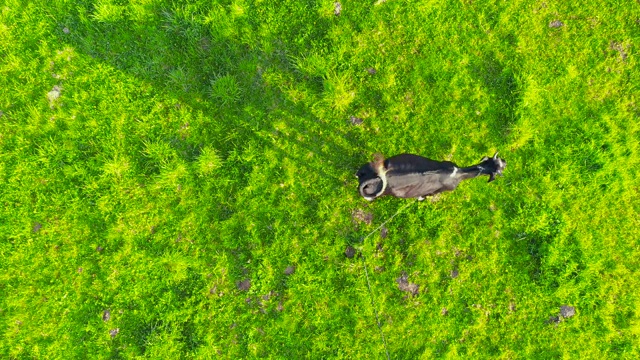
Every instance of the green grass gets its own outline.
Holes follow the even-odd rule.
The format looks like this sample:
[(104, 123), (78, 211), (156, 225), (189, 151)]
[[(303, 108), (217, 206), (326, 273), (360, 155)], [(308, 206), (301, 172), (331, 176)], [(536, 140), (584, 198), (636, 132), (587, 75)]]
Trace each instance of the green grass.
[[(334, 16), (334, 1), (260, 0), (171, 2), (161, 0), (41, 1), (5, 0), (0, 6), (0, 352), (1, 358), (384, 358), (387, 350), (391, 358), (640, 359), (640, 122), (638, 50), (640, 43), (640, 10), (636, 2), (590, 1), (575, 6), (563, 1), (343, 1), (341, 15)], [(368, 203), (358, 195), (354, 172), (377, 151), (389, 156), (406, 151), (467, 166), (496, 151), (509, 162), (504, 176), (491, 183), (472, 179), (433, 203), (385, 198)], [(400, 290), (396, 281), (404, 272), (421, 290), (415, 298)], [(555, 324), (548, 321), (564, 304), (576, 307), (576, 315)], [(367, 235), (400, 210), (386, 226), (389, 236)], [(373, 214), (371, 224), (358, 220), (357, 211)], [(344, 257), (348, 245), (358, 249), (360, 256)], [(351, 116), (364, 120), (353, 126)], [(559, 19), (563, 27), (548, 26)]]

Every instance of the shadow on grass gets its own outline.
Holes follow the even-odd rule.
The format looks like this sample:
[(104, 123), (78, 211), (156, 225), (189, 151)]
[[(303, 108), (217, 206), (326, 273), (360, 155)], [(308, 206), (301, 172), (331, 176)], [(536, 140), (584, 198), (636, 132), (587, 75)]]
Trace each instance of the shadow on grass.
[[(139, 15), (133, 7), (116, 10), (97, 3), (86, 2), (59, 20), (61, 41), (70, 44), (78, 51), (153, 85), (158, 92), (167, 94), (176, 99), (176, 107), (183, 103), (206, 114), (212, 119), (211, 125), (217, 129), (201, 129), (202, 135), (196, 144), (190, 139), (171, 138), (166, 141), (189, 161), (197, 160), (203, 146), (212, 144), (222, 152), (241, 151), (249, 144), (274, 150), (283, 158), (289, 158), (304, 171), (318, 173), (335, 180), (340, 171), (354, 171), (361, 161), (359, 153), (345, 146), (346, 141), (355, 149), (359, 140), (357, 134), (345, 130), (346, 118), (343, 126), (319, 119), (312, 113), (309, 104), (294, 103), (279, 88), (292, 82), (303, 83), (306, 88), (321, 91), (318, 78), (301, 75), (290, 59), (304, 55), (318, 40), (321, 44), (329, 25), (328, 21), (319, 22), (315, 16), (313, 28), (303, 27), (304, 19), (294, 19), (295, 14), (279, 20), (293, 24), (287, 26), (289, 42), (284, 42), (281, 34), (260, 36), (227, 33), (233, 31), (233, 27), (215, 24), (216, 21), (230, 23), (223, 17), (234, 17), (228, 9), (211, 7), (197, 10), (189, 10), (167, 4), (148, 5)], [(235, 27), (250, 33), (260, 33), (262, 20), (259, 12), (234, 20), (244, 24)], [(292, 131), (289, 135), (276, 131), (274, 125), (282, 116)], [(275, 84), (266, 84), (265, 73), (285, 74), (286, 79), (274, 80)], [(289, 144), (295, 151), (274, 144), (268, 133), (277, 134), (284, 144)], [(305, 158), (302, 150), (313, 153), (323, 159), (321, 165)], [(235, 134), (234, 141), (225, 141), (224, 134)], [(300, 40), (298, 31), (307, 32)], [(137, 15), (145, 20), (132, 20)], [(250, 43), (246, 37), (252, 38), (256, 43)], [(223, 18), (212, 18), (214, 13)]]
[[(168, 4), (147, 5), (138, 15), (133, 7), (114, 9), (94, 2), (84, 2), (59, 17), (59, 40), (79, 52), (151, 85), (156, 92), (169, 95), (174, 104), (163, 104), (178, 109), (184, 105), (205, 115), (206, 123), (182, 125), (197, 128), (193, 135), (180, 136), (180, 128), (175, 134), (152, 140), (166, 144), (189, 163), (197, 161), (205, 146), (212, 146), (223, 156), (225, 167), (233, 167), (225, 176), (236, 183), (223, 195), (230, 199), (226, 204), (212, 204), (210, 220), (230, 220), (222, 233), (206, 237), (230, 237), (231, 242), (213, 240), (231, 259), (229, 273), (232, 283), (251, 276), (245, 266), (252, 258), (256, 243), (251, 239), (257, 237), (268, 244), (276, 233), (262, 229), (262, 225), (273, 223), (273, 217), (286, 219), (289, 211), (286, 205), (274, 207), (266, 201), (260, 205), (270, 207), (263, 212), (250, 209), (257, 204), (244, 204), (237, 196), (251, 185), (251, 176), (257, 172), (274, 172), (272, 168), (262, 169), (263, 163), (287, 161), (297, 169), (296, 181), (311, 178), (320, 184), (311, 192), (314, 197), (333, 196), (336, 188), (344, 186), (363, 161), (358, 130), (345, 119), (341, 122), (320, 118), (311, 110), (322, 98), (321, 79), (297, 71), (292, 59), (306, 55), (310, 50), (329, 46), (324, 41), (330, 23), (304, 7), (276, 20), (285, 33), (258, 35), (266, 29), (261, 24), (273, 20), (263, 18), (260, 10), (235, 19), (230, 7), (215, 9), (215, 5), (193, 11)], [(313, 198), (305, 202), (306, 226), (316, 227), (331, 220), (316, 211), (317, 204)], [(160, 167), (139, 155), (134, 161), (146, 177), (160, 173)], [(307, 101), (296, 101), (284, 89), (297, 84), (310, 91)], [(277, 292), (282, 292), (286, 286), (286, 277), (281, 275), (275, 279)], [(178, 298), (192, 296), (177, 287), (166, 290)], [(170, 237), (181, 231), (172, 225), (165, 229), (161, 223), (158, 227)], [(159, 257), (164, 250), (161, 243), (147, 251)], [(259, 229), (251, 231), (247, 229), (252, 220), (259, 224)], [(259, 161), (241, 161), (244, 155), (252, 156)], [(260, 178), (272, 179), (279, 174), (266, 174)], [(138, 330), (143, 334), (153, 332), (152, 328)], [(140, 349), (148, 335), (141, 335)]]
[[(517, 120), (517, 115), (515, 112), (516, 106), (520, 101), (520, 94), (517, 87), (517, 82), (511, 69), (504, 66), (496, 57), (495, 53), (486, 53), (474, 63), (470, 65), (472, 72), (476, 78), (481, 79), (482, 83), (488, 91), (492, 98), (501, 104), (498, 106), (491, 106), (492, 110), (486, 117), (493, 131), (491, 132), (492, 142), (496, 144), (505, 143), (505, 138), (508, 134), (509, 130)], [(485, 149), (478, 149), (482, 151)]]

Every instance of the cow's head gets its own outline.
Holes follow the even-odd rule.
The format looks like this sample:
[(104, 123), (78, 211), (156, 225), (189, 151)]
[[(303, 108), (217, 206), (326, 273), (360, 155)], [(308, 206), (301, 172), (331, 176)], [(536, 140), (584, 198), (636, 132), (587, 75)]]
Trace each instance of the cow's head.
[(503, 159), (498, 157), (498, 152), (496, 152), (493, 157), (490, 158), (485, 156), (481, 161), (482, 162), (478, 165), (482, 167), (482, 173), (489, 174), (489, 178), (488, 183), (494, 180), (496, 174), (503, 176), (503, 171), (506, 167), (506, 161)]
[(384, 186), (383, 181), (379, 176), (374, 167), (374, 162), (363, 165), (356, 174), (356, 177), (358, 177), (359, 183), (359, 192), (366, 200), (371, 201), (377, 197), (381, 195), (384, 190)]

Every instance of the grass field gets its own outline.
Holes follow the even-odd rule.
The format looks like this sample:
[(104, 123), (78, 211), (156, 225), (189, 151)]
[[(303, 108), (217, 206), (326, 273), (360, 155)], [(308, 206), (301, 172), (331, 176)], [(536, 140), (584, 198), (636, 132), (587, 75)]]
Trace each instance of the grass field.
[[(338, 16), (334, 0), (220, 0), (175, 2), (160, 0), (4, 0), (0, 5), (0, 357), (12, 359), (149, 358), (298, 358), (639, 359), (640, 343), (640, 4), (636, 1), (490, 1), (341, 1)], [(508, 163), (504, 176), (489, 184), (486, 177), (468, 181), (433, 202), (385, 198), (369, 203), (358, 195), (354, 173), (378, 151), (388, 156), (408, 152), (468, 166), (497, 151)]]

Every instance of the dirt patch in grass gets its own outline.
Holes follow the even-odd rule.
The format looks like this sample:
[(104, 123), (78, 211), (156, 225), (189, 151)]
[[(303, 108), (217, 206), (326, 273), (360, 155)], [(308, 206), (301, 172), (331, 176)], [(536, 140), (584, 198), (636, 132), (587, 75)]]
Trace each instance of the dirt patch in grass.
[(554, 20), (550, 22), (548, 26), (551, 28), (559, 28), (564, 26), (564, 23), (559, 20)]
[(628, 55), (624, 46), (619, 42), (615, 41), (611, 41), (610, 44), (610, 49), (618, 52), (622, 61), (626, 61), (628, 57)]
[(53, 108), (56, 104), (61, 95), (62, 88), (60, 86), (56, 85), (52, 88), (52, 90), (47, 93), (47, 98), (49, 102), (51, 108)]
[(575, 307), (567, 305), (564, 305), (560, 307), (560, 311), (558, 315), (550, 316), (548, 320), (547, 321), (548, 324), (558, 324), (565, 319), (571, 318), (571, 317), (575, 316), (576, 312), (575, 311)]
[(455, 279), (456, 278), (459, 276), (459, 272), (458, 270), (454, 268), (451, 272), (450, 274), (451, 278)]
[(104, 322), (108, 322), (110, 320), (111, 314), (109, 309), (105, 309), (103, 313), (102, 319)]
[(558, 324), (560, 321), (560, 317), (558, 316), (550, 316), (548, 320), (547, 321), (548, 324)]
[(237, 289), (241, 291), (248, 291), (251, 287), (251, 281), (250, 279), (246, 279), (237, 283)]
[(350, 120), (351, 124), (357, 126), (362, 124), (363, 123), (363, 119), (355, 116), (350, 116)]
[(350, 259), (354, 257), (355, 256), (357, 252), (356, 249), (351, 246), (347, 246), (344, 252), (345, 256)]
[(388, 236), (388, 230), (387, 228), (383, 226), (380, 231), (380, 236), (383, 240), (384, 239)]
[(408, 280), (408, 276), (404, 271), (400, 277), (396, 279), (396, 281), (400, 290), (406, 292), (410, 293), (413, 297), (419, 295), (419, 285), (411, 283)]
[(352, 219), (357, 222), (362, 222), (368, 225), (372, 223), (373, 218), (373, 214), (370, 212), (365, 212), (365, 211), (361, 209), (357, 209), (352, 212)]
[(569, 318), (574, 316), (575, 314), (575, 307), (565, 305), (560, 307), (560, 315), (564, 318)]

